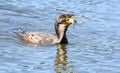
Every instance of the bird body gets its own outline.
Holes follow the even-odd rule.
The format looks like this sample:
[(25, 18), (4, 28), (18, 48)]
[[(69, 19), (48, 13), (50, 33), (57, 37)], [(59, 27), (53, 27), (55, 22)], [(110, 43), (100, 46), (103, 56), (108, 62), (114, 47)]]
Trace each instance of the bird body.
[(41, 44), (55, 44), (55, 41), (57, 41), (57, 36), (54, 35), (41, 32), (26, 32), (24, 33), (18, 33), (18, 35), (20, 38), (21, 39), (26, 42), (30, 44), (38, 45)]
[(27, 43), (35, 45), (44, 44), (48, 44), (63, 43), (68, 43), (67, 36), (66, 38), (66, 33), (68, 26), (74, 23), (74, 20), (73, 22), (72, 16), (75, 16), (72, 14), (61, 14), (61, 15), (57, 17), (55, 23), (55, 27), (56, 35), (49, 34), (41, 32), (28, 32), (20, 29), (17, 31), (15, 31), (19, 37), (21, 39)]

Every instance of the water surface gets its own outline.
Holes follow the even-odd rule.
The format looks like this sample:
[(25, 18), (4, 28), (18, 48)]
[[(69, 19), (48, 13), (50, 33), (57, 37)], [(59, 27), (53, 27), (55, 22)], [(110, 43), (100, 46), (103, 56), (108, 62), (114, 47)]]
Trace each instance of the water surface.
[[(0, 0), (0, 54), (0, 73), (120, 73), (120, 12), (120, 1), (118, 0), (63, 0), (45, 0), (39, 1), (41, 0)], [(29, 31), (41, 31), (52, 34), (55, 34), (54, 29), (54, 24), (56, 16), (63, 13), (72, 13), (78, 15), (83, 15), (87, 18), (79, 19), (85, 22), (83, 25), (77, 25), (74, 27), (70, 27), (68, 30), (67, 35), (69, 40), (69, 44), (48, 45), (44, 45), (36, 47), (25, 44), (23, 41), (19, 40), (17, 36), (13, 33), (12, 34), (11, 29), (19, 27)]]

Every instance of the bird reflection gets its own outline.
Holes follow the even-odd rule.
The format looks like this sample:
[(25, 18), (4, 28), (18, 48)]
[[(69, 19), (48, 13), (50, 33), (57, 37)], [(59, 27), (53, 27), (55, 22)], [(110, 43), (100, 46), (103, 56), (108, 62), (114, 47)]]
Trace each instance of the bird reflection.
[[(67, 54), (66, 45), (67, 44), (58, 44), (57, 54), (55, 62), (55, 69), (56, 73), (69, 72), (69, 69), (67, 59), (68, 58), (66, 54)], [(71, 71), (71, 73), (72, 73), (72, 72)]]

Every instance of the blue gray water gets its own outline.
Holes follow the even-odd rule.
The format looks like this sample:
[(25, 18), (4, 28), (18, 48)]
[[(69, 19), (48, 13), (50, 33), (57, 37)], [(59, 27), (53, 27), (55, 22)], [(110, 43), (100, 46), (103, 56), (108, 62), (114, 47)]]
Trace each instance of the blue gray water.
[[(0, 73), (120, 73), (120, 0), (0, 0)], [(72, 13), (78, 15), (83, 15), (87, 18), (77, 19), (86, 22), (82, 25), (78, 25), (71, 27), (69, 27), (67, 34), (67, 36), (69, 40), (69, 44), (65, 45), (42, 45), (37, 47), (26, 44), (18, 38), (15, 34), (11, 32), (11, 29), (19, 27), (29, 31), (41, 31), (52, 34), (55, 34), (54, 29), (54, 23), (56, 16), (63, 13)]]

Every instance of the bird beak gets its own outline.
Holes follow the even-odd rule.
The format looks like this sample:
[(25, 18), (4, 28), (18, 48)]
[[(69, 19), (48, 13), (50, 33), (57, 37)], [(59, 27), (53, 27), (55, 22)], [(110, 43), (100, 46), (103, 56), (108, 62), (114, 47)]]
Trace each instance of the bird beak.
[[(74, 19), (74, 24), (83, 24), (84, 22), (83, 21), (75, 20)], [(73, 19), (78, 18), (84, 18), (86, 16), (81, 15), (83, 16), (74, 16), (70, 17)]]
[(84, 18), (86, 16), (83, 15), (81, 16), (73, 16), (70, 18)]
[(75, 20), (74, 19), (74, 24), (82, 24), (86, 22)]

